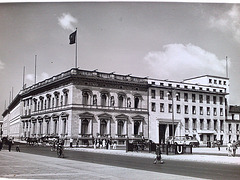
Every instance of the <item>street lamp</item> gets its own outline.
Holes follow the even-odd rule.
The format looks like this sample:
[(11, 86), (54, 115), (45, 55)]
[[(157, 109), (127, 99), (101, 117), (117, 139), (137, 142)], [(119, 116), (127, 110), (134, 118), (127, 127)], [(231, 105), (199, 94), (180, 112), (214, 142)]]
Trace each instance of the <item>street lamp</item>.
[[(173, 95), (175, 92), (172, 88), (171, 90), (171, 94), (169, 92), (168, 93), (169, 97), (171, 95), (172, 104), (172, 141), (174, 145), (175, 135), (174, 128), (175, 130), (174, 125), (174, 100)], [(178, 95), (177, 92), (175, 96), (176, 96), (177, 99)]]

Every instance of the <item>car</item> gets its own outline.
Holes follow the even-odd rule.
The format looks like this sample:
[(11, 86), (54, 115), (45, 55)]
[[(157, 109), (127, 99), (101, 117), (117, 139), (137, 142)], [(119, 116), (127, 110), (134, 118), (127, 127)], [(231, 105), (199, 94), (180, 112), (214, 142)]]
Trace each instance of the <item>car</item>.
[(195, 138), (194, 138), (191, 136), (176, 136), (175, 135), (174, 140), (173, 142), (173, 138), (171, 135), (169, 138), (168, 136), (167, 142), (171, 144), (180, 145), (192, 145), (194, 147), (199, 147), (199, 141)]

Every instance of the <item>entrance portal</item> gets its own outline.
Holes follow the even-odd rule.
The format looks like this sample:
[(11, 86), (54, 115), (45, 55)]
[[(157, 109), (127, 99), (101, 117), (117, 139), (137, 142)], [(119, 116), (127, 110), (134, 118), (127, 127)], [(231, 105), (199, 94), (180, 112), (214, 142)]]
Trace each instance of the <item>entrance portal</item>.
[(165, 136), (166, 128), (166, 124), (159, 124), (159, 144), (164, 144), (165, 142)]

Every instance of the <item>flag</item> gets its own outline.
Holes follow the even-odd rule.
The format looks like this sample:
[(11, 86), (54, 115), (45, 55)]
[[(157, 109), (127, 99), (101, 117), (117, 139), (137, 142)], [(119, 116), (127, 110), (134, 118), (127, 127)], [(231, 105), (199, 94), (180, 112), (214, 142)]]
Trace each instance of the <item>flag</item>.
[(76, 39), (77, 29), (75, 32), (71, 33), (69, 37), (70, 43), (68, 44), (75, 44), (76, 43)]

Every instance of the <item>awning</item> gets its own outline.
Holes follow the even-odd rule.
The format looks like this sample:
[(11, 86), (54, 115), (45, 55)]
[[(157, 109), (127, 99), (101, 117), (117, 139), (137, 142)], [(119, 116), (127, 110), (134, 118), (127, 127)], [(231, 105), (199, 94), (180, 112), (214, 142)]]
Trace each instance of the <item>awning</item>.
[[(159, 121), (159, 124), (171, 124), (169, 125), (173, 124), (173, 123), (172, 119), (162, 118), (158, 118), (157, 121)], [(182, 121), (178, 119), (174, 119), (174, 125), (176, 125)]]

